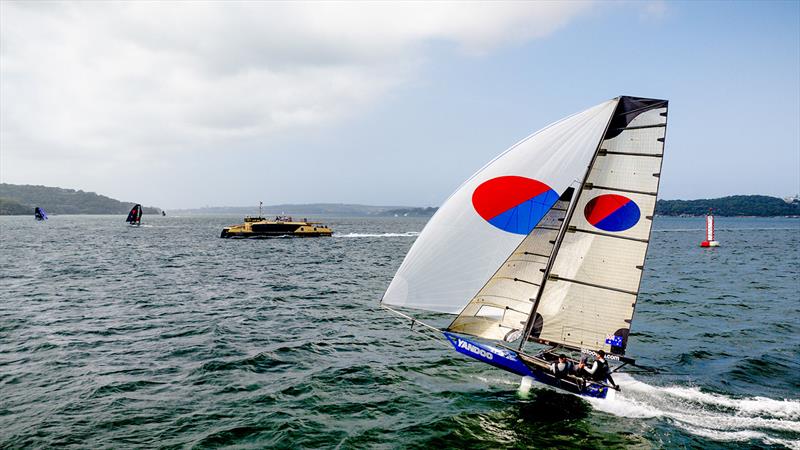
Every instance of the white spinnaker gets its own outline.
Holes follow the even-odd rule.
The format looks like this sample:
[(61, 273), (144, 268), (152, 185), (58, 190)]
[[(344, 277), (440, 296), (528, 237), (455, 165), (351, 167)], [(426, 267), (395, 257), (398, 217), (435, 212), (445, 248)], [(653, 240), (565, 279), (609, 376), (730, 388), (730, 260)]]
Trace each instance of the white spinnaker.
[(713, 215), (708, 215), (706, 216), (707, 226), (707, 241), (709, 242), (714, 241), (714, 219)]
[(525, 236), (500, 230), (486, 221), (477, 213), (472, 204), (472, 194), (478, 186), (493, 178), (513, 175), (534, 179), (546, 184), (557, 193), (563, 192), (573, 183), (582, 179), (618, 101), (613, 99), (559, 121), (526, 138), (503, 153), (481, 169), (458, 188), (445, 202), (427, 224), (403, 261), (382, 299), (383, 304), (454, 314), (458, 314), (517, 246)]
[[(535, 330), (533, 336), (546, 341), (578, 348), (602, 349), (623, 354), (637, 297), (649, 240), (659, 183), (666, 125), (666, 103), (662, 107), (651, 109), (636, 116), (619, 135), (604, 140), (595, 162), (590, 170), (583, 192), (579, 193), (575, 209), (553, 264), (549, 277), (544, 286), (537, 313), (542, 319), (541, 330)], [(623, 230), (611, 231), (597, 227), (586, 219), (587, 204), (597, 198), (608, 194), (623, 196), (631, 200), (637, 205), (641, 217), (631, 226)], [(613, 341), (616, 335), (619, 345), (610, 346), (606, 339)]]

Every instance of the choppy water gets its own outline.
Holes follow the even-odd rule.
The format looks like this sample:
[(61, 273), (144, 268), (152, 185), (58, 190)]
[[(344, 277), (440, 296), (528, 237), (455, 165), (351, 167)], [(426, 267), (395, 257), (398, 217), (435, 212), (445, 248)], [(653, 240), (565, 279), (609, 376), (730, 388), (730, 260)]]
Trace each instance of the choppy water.
[(643, 364), (668, 366), (673, 374), (656, 376), (633, 375), (620, 380), (623, 390), (615, 401), (590, 403), (545, 389), (535, 389), (527, 399), (517, 393), (518, 377), (464, 358), (442, 343), (409, 331), (408, 326), (378, 308), (378, 300), (424, 222), (418, 219), (332, 219), (337, 237), (325, 239), (226, 240), (217, 238), (221, 226), (238, 222), (236, 217), (146, 217), (141, 228), (127, 227), (118, 216), (53, 216), (47, 223), (35, 223), (31, 217), (0, 217), (0, 447), (269, 447), (355, 448), (444, 447), (787, 447), (800, 448), (800, 219), (718, 219), (720, 248), (701, 250), (702, 219), (657, 219), (629, 349)]

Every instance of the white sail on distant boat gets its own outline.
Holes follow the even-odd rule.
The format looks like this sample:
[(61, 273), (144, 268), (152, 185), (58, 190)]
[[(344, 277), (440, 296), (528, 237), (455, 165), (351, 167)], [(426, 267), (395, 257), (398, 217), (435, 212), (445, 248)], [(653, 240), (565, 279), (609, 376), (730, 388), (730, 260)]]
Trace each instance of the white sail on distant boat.
[[(660, 176), (666, 128), (668, 101), (622, 96), (567, 117), (522, 140), (475, 173), (452, 194), (427, 224), (405, 258), (380, 302), (382, 306), (405, 317), (412, 318), (394, 308), (410, 308), (458, 315), (446, 329), (439, 330), (459, 352), (514, 373), (582, 395), (606, 398), (610, 387), (601, 380), (585, 382), (573, 376), (556, 378), (548, 371), (558, 352), (593, 352), (601, 349), (622, 366), (635, 362), (624, 356), (649, 241)], [(495, 346), (465, 339), (464, 334), (498, 342)], [(545, 345), (539, 351), (525, 353), (527, 343)]]

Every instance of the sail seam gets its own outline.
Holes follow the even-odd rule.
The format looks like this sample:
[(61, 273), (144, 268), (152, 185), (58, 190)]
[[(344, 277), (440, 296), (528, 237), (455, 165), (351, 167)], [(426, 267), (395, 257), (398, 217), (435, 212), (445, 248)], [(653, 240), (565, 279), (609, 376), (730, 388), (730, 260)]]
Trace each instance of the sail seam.
[(583, 281), (572, 279), (560, 277), (557, 275), (551, 275), (550, 278), (555, 281), (564, 281), (591, 287), (623, 293), (632, 295), (637, 296), (639, 293), (635, 292), (622, 289), (609, 286), (600, 285), (595, 283), (591, 283)]

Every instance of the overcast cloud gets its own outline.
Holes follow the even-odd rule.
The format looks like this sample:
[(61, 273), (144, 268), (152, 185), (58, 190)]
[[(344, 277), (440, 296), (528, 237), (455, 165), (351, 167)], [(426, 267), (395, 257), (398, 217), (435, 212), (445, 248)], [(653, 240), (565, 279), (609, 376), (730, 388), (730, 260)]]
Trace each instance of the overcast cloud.
[(0, 127), (1, 171), (2, 181), (52, 184), (35, 174), (52, 174), (51, 180), (79, 187), (77, 176), (66, 176), (64, 169), (67, 163), (85, 179), (97, 172), (115, 173), (156, 166), (175, 153), (192, 154), (222, 147), (235, 148), (240, 140), (263, 139), (287, 129), (323, 124), (356, 114), (394, 88), (412, 80), (433, 46), (442, 45), (477, 57), (498, 47), (546, 36), (586, 10), (589, 2), (433, 3), (292, 3), (252, 2), (215, 4), (209, 3), (91, 2), (59, 3), (3, 1), (0, 17)]

